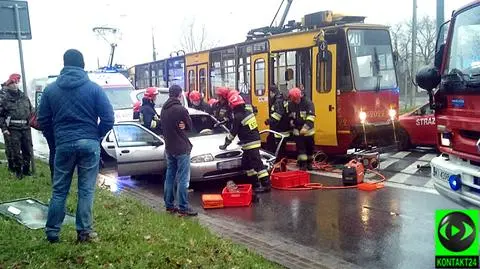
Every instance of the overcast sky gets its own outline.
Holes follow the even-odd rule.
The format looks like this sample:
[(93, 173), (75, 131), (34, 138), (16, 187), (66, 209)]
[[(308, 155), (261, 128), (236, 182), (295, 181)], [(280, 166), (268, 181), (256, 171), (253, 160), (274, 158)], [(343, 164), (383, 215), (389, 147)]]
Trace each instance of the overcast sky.
[[(138, 0), (133, 1), (89, 0), (77, 1), (71, 0), (29, 0), (29, 7), (33, 39), (23, 42), (27, 81), (36, 78), (58, 73), (63, 66), (62, 58), (64, 51), (70, 48), (77, 48), (84, 54), (87, 69), (97, 68), (97, 57), (104, 66), (108, 59), (109, 46), (105, 41), (96, 38), (91, 29), (96, 26), (114, 26), (120, 28), (124, 34), (118, 44), (114, 62), (124, 64), (128, 66), (152, 60), (152, 50), (151, 35), (153, 27), (156, 38), (157, 59), (167, 57), (172, 51), (180, 49), (180, 42), (184, 25), (194, 18), (197, 25), (206, 25), (208, 39), (214, 41), (219, 45), (227, 45), (245, 40), (245, 35), (250, 29), (269, 25), (282, 0)], [(330, 1), (294, 0), (287, 19), (300, 21), (303, 15), (323, 10), (367, 16), (367, 23), (392, 24), (411, 19), (412, 9), (412, 2), (405, 0), (340, 0)], [(0, 40), (0, 81), (4, 81), (12, 71), (20, 73), (17, 42)], [(418, 0), (418, 16), (428, 15), (435, 17), (436, 0)], [(445, 0), (445, 18), (448, 18), (453, 10), (472, 1), (468, 0)]]

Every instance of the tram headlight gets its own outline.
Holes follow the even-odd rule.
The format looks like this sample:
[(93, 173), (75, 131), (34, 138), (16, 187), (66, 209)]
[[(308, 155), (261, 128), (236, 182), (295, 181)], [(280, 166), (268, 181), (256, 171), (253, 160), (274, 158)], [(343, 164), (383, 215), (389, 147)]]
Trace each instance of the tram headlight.
[(393, 121), (395, 118), (397, 114), (397, 111), (394, 109), (389, 109), (388, 114), (389, 112), (390, 119)]
[(360, 121), (363, 123), (364, 123), (367, 117), (367, 113), (363, 111), (360, 111), (359, 116)]

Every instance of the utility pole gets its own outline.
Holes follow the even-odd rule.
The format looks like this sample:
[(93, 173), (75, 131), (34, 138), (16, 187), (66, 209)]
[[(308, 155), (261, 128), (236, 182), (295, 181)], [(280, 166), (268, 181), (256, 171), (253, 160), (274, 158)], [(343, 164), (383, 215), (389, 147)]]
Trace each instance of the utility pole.
[[(413, 82), (413, 77), (415, 76), (416, 70), (416, 56), (417, 34), (417, 0), (413, 0), (413, 8), (412, 29), (412, 47), (411, 51), (412, 55), (411, 60), (411, 79)], [(411, 94), (410, 99), (410, 106), (412, 107), (415, 105), (415, 101), (417, 89), (417, 85), (413, 85)]]
[(440, 32), (440, 28), (441, 26), (444, 22), (444, 0), (437, 0), (436, 15), (436, 23), (437, 29), (436, 27), (438, 37), (439, 37), (440, 42), (442, 42), (444, 38), (444, 32)]
[(156, 52), (155, 43), (154, 30), (152, 26), (152, 41), (153, 57), (153, 61), (156, 61)]

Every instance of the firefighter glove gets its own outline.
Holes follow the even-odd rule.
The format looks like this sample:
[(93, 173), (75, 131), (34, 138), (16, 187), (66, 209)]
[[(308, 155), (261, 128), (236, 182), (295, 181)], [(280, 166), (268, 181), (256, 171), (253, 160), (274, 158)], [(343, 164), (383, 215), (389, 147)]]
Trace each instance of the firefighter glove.
[(268, 126), (270, 122), (269, 123), (269, 119), (266, 119), (264, 123), (266, 123), (264, 124)]

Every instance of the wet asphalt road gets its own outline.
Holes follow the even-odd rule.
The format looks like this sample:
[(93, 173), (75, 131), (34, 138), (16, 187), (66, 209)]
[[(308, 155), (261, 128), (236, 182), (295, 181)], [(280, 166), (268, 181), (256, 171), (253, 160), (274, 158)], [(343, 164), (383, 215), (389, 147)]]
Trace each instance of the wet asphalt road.
[[(301, 245), (315, 249), (364, 268), (434, 268), (434, 218), (436, 209), (453, 209), (462, 208), (437, 194), (405, 188), (388, 187), (372, 192), (359, 191), (355, 189), (343, 190), (287, 191), (274, 190), (270, 193), (260, 195), (260, 201), (250, 207), (206, 210), (201, 209), (201, 193), (220, 193), (227, 180), (194, 184), (190, 186), (195, 190), (190, 193), (192, 205), (207, 215), (243, 224), (293, 241)], [(119, 178), (112, 182), (112, 191), (121, 192), (124, 187), (134, 188), (158, 196), (162, 196), (162, 180), (160, 176), (135, 179)], [(330, 185), (337, 185), (342, 183), (337, 179), (320, 176), (312, 176), (312, 181)], [(33, 142), (40, 152), (45, 149), (45, 143)], [(236, 183), (242, 183), (242, 180), (237, 178)], [(108, 168), (105, 173), (109, 173)]]

